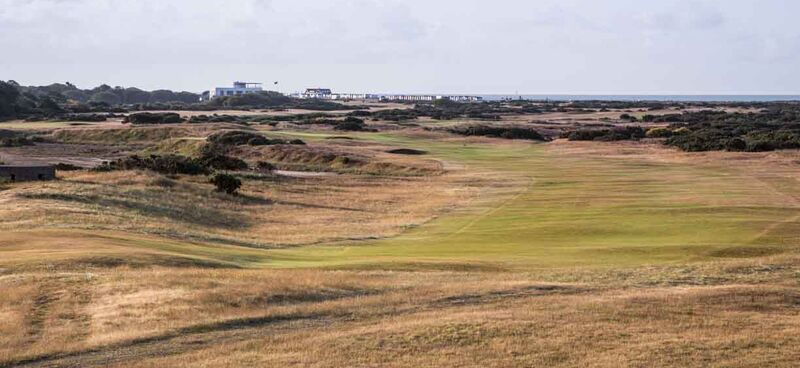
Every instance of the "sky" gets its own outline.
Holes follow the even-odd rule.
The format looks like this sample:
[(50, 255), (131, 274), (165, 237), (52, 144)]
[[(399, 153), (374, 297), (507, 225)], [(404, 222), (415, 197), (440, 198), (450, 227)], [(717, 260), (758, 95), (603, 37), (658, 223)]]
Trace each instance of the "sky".
[(240, 80), (268, 83), (269, 88), (291, 93), (310, 87), (328, 87), (338, 92), (385, 93), (541, 94), (800, 94), (800, 21), (800, 1), (771, 0), (343, 0), (0, 0), (0, 80), (14, 80), (26, 86), (68, 81), (86, 89), (102, 84), (198, 92)]

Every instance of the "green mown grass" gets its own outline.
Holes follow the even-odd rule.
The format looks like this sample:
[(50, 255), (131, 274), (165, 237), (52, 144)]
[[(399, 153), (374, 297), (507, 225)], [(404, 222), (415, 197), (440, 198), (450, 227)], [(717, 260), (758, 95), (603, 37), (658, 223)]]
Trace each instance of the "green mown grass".
[(564, 153), (544, 144), (511, 143), (495, 144), (471, 144), (425, 141), (378, 134), (359, 134), (360, 138), (426, 150), (435, 156), (495, 175), (503, 184), (469, 207), (446, 215), (395, 238), (351, 244), (306, 247), (270, 251), (270, 267), (371, 267), (396, 263), (462, 263), (493, 264), (515, 269), (546, 267), (603, 266), (676, 263), (705, 260), (741, 251), (762, 254), (759, 248), (777, 251), (796, 246), (798, 230), (791, 219), (800, 214), (800, 207), (775, 201), (775, 185), (753, 179), (731, 167), (693, 164), (655, 163), (638, 159), (593, 157), (585, 154)]
[[(738, 168), (719, 163), (681, 163), (650, 160), (634, 155), (598, 156), (588, 152), (563, 150), (556, 144), (498, 141), (487, 143), (466, 143), (462, 140), (432, 140), (387, 134), (350, 133), (356, 139), (428, 151), (430, 157), (465, 166), (469, 172), (479, 172), (475, 179), (489, 184), (470, 204), (443, 214), (430, 222), (408, 230), (396, 238), (266, 250), (227, 246), (194, 244), (120, 233), (108, 236), (87, 231), (73, 231), (86, 241), (174, 257), (183, 257), (230, 267), (437, 269), (461, 269), (470, 268), (526, 270), (557, 267), (606, 267), (680, 263), (718, 259), (762, 256), (797, 249), (800, 242), (800, 207), (796, 204), (800, 189), (782, 175), (755, 177)], [(306, 139), (326, 139), (326, 134), (301, 134)], [(280, 132), (287, 136), (300, 134)]]

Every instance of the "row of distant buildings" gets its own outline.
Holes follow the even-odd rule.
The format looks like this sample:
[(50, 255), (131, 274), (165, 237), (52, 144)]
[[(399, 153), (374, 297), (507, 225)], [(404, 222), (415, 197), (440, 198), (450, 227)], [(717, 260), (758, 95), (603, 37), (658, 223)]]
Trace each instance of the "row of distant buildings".
[(292, 97), (306, 99), (315, 99), (338, 100), (376, 100), (380, 99), (380, 95), (372, 94), (346, 93), (333, 93), (331, 89), (325, 88), (308, 88), (305, 92), (289, 94)]
[[(401, 94), (369, 94), (347, 93), (334, 93), (330, 88), (308, 88), (304, 92), (298, 93), (290, 94), (291, 97), (307, 99), (342, 100), (374, 100), (378, 101), (429, 102), (440, 100), (449, 100), (459, 102), (473, 102), (482, 101), (482, 97), (477, 96), (459, 95), (423, 95)], [(233, 83), (233, 87), (217, 87), (202, 93), (200, 99), (202, 101), (207, 101), (214, 98), (264, 92), (261, 83), (241, 82), (238, 81)]]
[(333, 93), (331, 89), (325, 88), (310, 88), (303, 92), (290, 95), (297, 98), (308, 98), (332, 100), (373, 100), (396, 101), (425, 102), (425, 101), (448, 100), (460, 102), (471, 102), (482, 101), (482, 97), (477, 96), (459, 95), (424, 95), (402, 94), (365, 94), (343, 93)]

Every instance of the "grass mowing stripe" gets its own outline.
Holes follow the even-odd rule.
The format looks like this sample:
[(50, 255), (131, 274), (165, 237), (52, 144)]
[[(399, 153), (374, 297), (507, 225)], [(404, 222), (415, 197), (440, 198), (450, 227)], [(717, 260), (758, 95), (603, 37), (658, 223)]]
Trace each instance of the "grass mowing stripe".
[(725, 248), (752, 245), (774, 246), (777, 241), (765, 235), (791, 224), (800, 211), (797, 206), (780, 202), (780, 195), (771, 186), (728, 167), (687, 163), (663, 163), (616, 157), (596, 157), (589, 153), (565, 152), (552, 145), (511, 143), (471, 144), (422, 140), (378, 134), (359, 137), (426, 150), (443, 159), (458, 162), (496, 177), (497, 187), (488, 188), (487, 198), (466, 209), (461, 209), (392, 239), (355, 243), (349, 246), (313, 246), (271, 251), (273, 266), (286, 267), (372, 265), (393, 262), (492, 262), (515, 268), (589, 266), (613, 266), (684, 262), (708, 259)]

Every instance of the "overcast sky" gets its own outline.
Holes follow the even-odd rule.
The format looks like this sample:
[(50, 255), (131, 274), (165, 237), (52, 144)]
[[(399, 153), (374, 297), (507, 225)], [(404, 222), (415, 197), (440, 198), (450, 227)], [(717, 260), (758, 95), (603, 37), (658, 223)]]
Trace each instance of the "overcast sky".
[(328, 87), (340, 92), (459, 93), (533, 94), (537, 93), (696, 94), (797, 94), (800, 90), (800, 0), (431, 0), (0, 0), (0, 79), (35, 85), (69, 81), (85, 88), (101, 84), (198, 91), (240, 80), (265, 82), (280, 81), (278, 90), (289, 92), (315, 86)]

